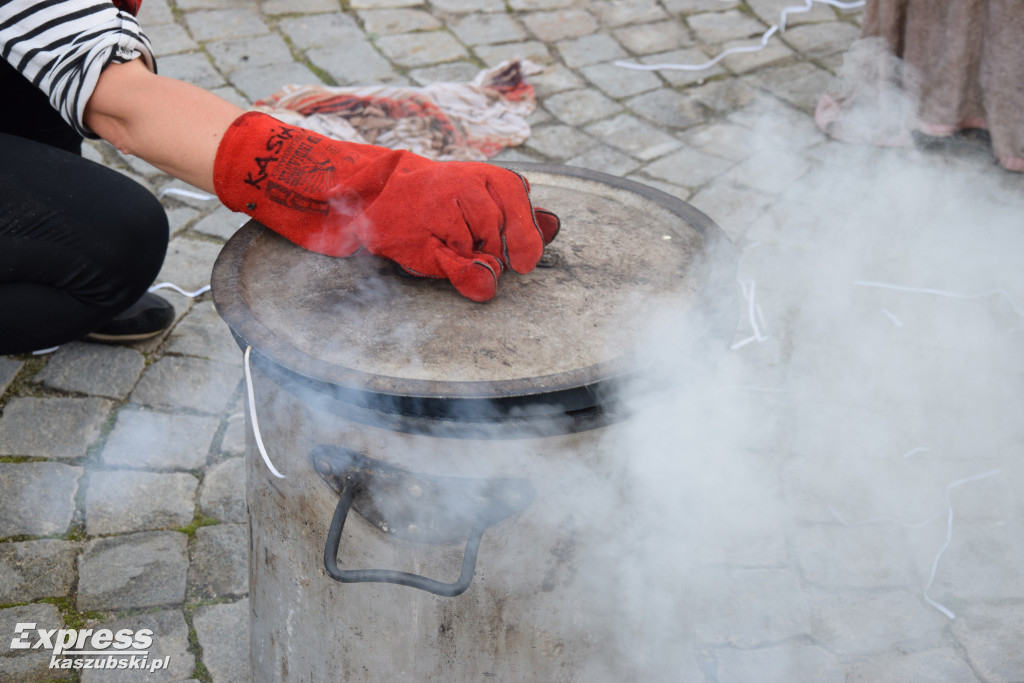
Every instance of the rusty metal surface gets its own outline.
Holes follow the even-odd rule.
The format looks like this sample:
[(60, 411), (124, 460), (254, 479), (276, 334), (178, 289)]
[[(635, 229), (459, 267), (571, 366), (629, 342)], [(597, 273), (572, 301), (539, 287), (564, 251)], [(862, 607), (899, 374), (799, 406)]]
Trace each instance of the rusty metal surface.
[[(400, 277), (388, 262), (369, 256), (338, 259), (307, 252), (251, 221), (228, 242), (213, 271), (213, 290), (216, 306), (242, 345), (250, 345), (260, 357), (307, 378), (370, 394), (449, 400), (556, 396), (586, 387), (590, 397), (595, 386), (629, 372), (636, 362), (632, 355), (637, 326), (657, 311), (671, 310), (683, 316), (716, 304), (711, 299), (734, 272), (735, 258), (728, 240), (708, 218), (683, 201), (648, 187), (603, 174), (560, 166), (512, 164), (530, 179), (535, 204), (557, 212), (564, 223), (558, 238), (549, 248), (556, 252), (557, 265), (522, 275), (507, 272), (501, 280), (497, 299), (483, 305), (462, 298), (447, 282)], [(577, 398), (572, 408), (586, 407), (587, 398)]]

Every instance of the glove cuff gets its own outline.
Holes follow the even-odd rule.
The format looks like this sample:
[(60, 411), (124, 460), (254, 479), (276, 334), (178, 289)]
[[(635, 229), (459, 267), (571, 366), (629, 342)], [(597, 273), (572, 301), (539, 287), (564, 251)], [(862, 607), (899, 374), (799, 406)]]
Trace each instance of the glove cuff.
[(269, 166), (277, 160), (273, 152), (280, 150), (280, 144), (275, 144), (282, 132), (290, 129), (285, 124), (259, 112), (247, 112), (236, 119), (225, 132), (219, 144), (213, 167), (213, 179), (215, 192), (224, 205), (231, 210), (251, 214), (257, 210), (266, 190)]
[(381, 192), (398, 159), (384, 158), (398, 153), (375, 146), (334, 140), (305, 129), (288, 125), (261, 112), (247, 112), (235, 120), (223, 135), (214, 161), (213, 178), (215, 193), (229, 210), (246, 213), (293, 242), (310, 250), (334, 256), (349, 256), (362, 246), (351, 224), (363, 207)]

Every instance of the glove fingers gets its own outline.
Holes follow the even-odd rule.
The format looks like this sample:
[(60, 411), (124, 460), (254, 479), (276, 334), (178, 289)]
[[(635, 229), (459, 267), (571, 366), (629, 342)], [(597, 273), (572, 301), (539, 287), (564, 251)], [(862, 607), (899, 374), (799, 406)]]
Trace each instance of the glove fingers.
[(493, 299), (497, 292), (498, 277), (501, 272), (501, 266), (497, 259), (488, 254), (477, 253), (471, 258), (462, 257), (444, 245), (439, 245), (435, 251), (436, 262), (459, 293), (474, 301), (483, 302)]
[(466, 254), (476, 251), (482, 251), (502, 261), (506, 261), (501, 231), (504, 220), (500, 206), (496, 204), (487, 192), (470, 190), (462, 193), (456, 201), (472, 240), (472, 244), (464, 244), (459, 241), (453, 240), (451, 235), (446, 235), (444, 241), (460, 253)]
[(544, 244), (548, 245), (554, 240), (558, 233), (560, 228), (560, 220), (556, 214), (541, 208), (537, 208), (533, 210), (536, 223), (542, 234)]
[(496, 204), (501, 208), (504, 219), (503, 234), (505, 261), (511, 269), (519, 273), (530, 272), (543, 254), (544, 241), (542, 233), (536, 221), (528, 193), (528, 184), (525, 178), (516, 173), (502, 169), (494, 169), (502, 174), (493, 176), (487, 187)]

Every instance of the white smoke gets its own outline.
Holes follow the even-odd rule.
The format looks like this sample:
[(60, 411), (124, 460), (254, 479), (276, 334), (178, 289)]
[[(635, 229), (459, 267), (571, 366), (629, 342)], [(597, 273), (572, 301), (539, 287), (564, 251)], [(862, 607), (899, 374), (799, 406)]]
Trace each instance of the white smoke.
[[(1020, 596), (1020, 551), (1003, 526), (1014, 525), (1016, 461), (1021, 435), (1020, 348), (1024, 323), (1024, 276), (1018, 262), (1024, 248), (1022, 178), (998, 168), (983, 148), (949, 155), (846, 145), (820, 140), (804, 147), (802, 132), (784, 133), (789, 123), (763, 108), (748, 118), (767, 158), (800, 156), (807, 170), (780, 193), (752, 226), (733, 225), (728, 210), (711, 217), (729, 231), (741, 252), (736, 336), (724, 358), (693, 356), (676, 342), (686, 331), (662, 327), (637, 333), (658, 357), (675, 354), (678, 363), (658, 366), (655, 378), (619, 396), (632, 418), (609, 431), (609, 451), (621, 457), (628, 524), (623, 524), (624, 547), (605, 554), (622, 557), (623, 593), (617, 599), (627, 617), (649, 625), (643, 637), (625, 639), (620, 653), (643, 680), (813, 680), (843, 675), (842, 660), (870, 649), (935, 647), (955, 659), (962, 645), (942, 635), (943, 625), (976, 602)], [(870, 108), (862, 102), (854, 120), (905, 132), (913, 94), (901, 87), (895, 100), (882, 87)], [(836, 632), (856, 609), (856, 635)], [(888, 590), (887, 601), (867, 597)]]
[[(318, 420), (327, 440), (421, 473), (478, 478), (525, 477), (534, 485), (548, 518), (538, 521), (529, 510), (486, 531), (473, 599), (490, 601), (502, 586), (519, 586), (533, 621), (504, 624), (556, 662), (567, 649), (600, 645), (572, 674), (587, 680), (820, 680), (864, 673), (855, 664), (863, 653), (937, 651), (958, 662), (963, 641), (954, 642), (947, 624), (979, 602), (1019, 598), (1019, 558), (1008, 529), (1018, 529), (1012, 476), (1019, 476), (1021, 343), (1024, 294), (1021, 178), (997, 168), (984, 154), (945, 156), (827, 141), (805, 116), (758, 104), (733, 120), (753, 131), (759, 163), (715, 182), (744, 183), (765, 198), (765, 211), (748, 225), (724, 207), (710, 216), (730, 234), (741, 256), (734, 290), (721, 295), (737, 302), (735, 335), (712, 344), (691, 342), (706, 321), (667, 310), (634, 333), (645, 357), (658, 359), (611, 398), (621, 421), (573, 441), (528, 438), (529, 418), (513, 439), (454, 441), (420, 436), (368, 436), (358, 423), (332, 437), (326, 416)], [(280, 441), (268, 444), (276, 465), (290, 477), (309, 464)], [(908, 111), (907, 100), (882, 98), (882, 112), (863, 111), (865, 121)], [(421, 681), (436, 675), (437, 659), (424, 650), (416, 660)], [(423, 571), (442, 581), (454, 578), (402, 563), (399, 552), (391, 569)], [(294, 411), (287, 402), (260, 408), (277, 419)], [(360, 568), (345, 541), (339, 559), (346, 568)], [(436, 613), (424, 607), (417, 627), (429, 630)], [(376, 289), (368, 285), (362, 305), (375, 305)], [(370, 588), (345, 587), (354, 601)], [(471, 621), (455, 628), (457, 633), (483, 626)], [(331, 414), (330, 401), (313, 410)]]

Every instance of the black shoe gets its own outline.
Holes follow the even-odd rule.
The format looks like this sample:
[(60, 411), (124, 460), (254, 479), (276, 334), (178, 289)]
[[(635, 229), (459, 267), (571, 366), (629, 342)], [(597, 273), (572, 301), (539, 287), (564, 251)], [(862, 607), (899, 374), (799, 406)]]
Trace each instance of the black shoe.
[(154, 337), (170, 328), (175, 318), (175, 312), (173, 306), (161, 297), (151, 293), (146, 293), (133, 305), (107, 323), (86, 336), (90, 340), (109, 342), (128, 342), (144, 340)]

